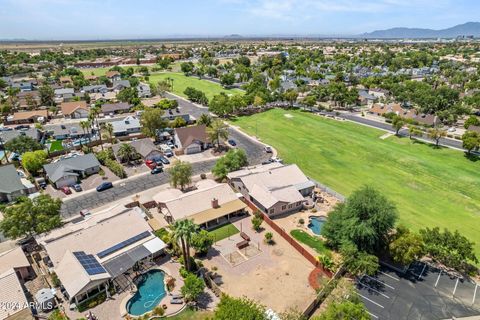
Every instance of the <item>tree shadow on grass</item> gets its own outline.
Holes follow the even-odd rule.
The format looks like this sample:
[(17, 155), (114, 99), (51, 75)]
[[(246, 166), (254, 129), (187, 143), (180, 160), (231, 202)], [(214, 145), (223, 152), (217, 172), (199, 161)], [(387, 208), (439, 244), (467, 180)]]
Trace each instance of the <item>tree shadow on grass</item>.
[(480, 160), (480, 155), (478, 154), (473, 153), (469, 153), (465, 152), (464, 155), (465, 158), (473, 162), (476, 162)]

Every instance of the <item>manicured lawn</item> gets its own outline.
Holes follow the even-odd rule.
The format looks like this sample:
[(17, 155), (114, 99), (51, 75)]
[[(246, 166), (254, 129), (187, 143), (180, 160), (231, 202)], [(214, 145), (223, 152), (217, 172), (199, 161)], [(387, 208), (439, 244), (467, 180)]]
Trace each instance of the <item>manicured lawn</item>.
[(83, 74), (87, 76), (88, 75), (92, 75), (92, 73), (96, 76), (104, 76), (108, 70), (112, 68), (113, 67), (100, 67), (98, 68), (84, 68), (80, 69)]
[(51, 141), (50, 151), (52, 152), (55, 151), (59, 151), (64, 149), (62, 143), (62, 141), (58, 140), (54, 140), (56, 141)]
[[(237, 119), (234, 123), (253, 136), (258, 128), (258, 136), (265, 142), (275, 147), (286, 163), (296, 163), (310, 177), (347, 196), (356, 189), (365, 184), (372, 185), (397, 204), (401, 223), (415, 230), (426, 227), (437, 226), (453, 230), (457, 229), (475, 243), (476, 254), (480, 258), (480, 161), (475, 162), (467, 159), (462, 152), (445, 148), (436, 148), (430, 145), (392, 136), (384, 140), (379, 138), (385, 132), (346, 121), (342, 122), (298, 111), (276, 109), (264, 113)], [(285, 117), (288, 113), (293, 117)]]
[(190, 308), (186, 308), (186, 309), (177, 315), (172, 317), (168, 317), (169, 320), (205, 320), (212, 317), (213, 313), (209, 311), (196, 311)]
[(233, 224), (229, 223), (227, 224), (212, 230), (210, 232), (214, 237), (214, 241), (216, 242), (224, 239), (236, 234), (240, 232)]
[(295, 229), (297, 230), (292, 230), (290, 233), (292, 237), (296, 239), (298, 241), (310, 247), (316, 251), (317, 253), (322, 254), (329, 256), (331, 255), (331, 253), (329, 249), (325, 246), (324, 241), (317, 237), (315, 237), (302, 230), (301, 230)]
[(213, 98), (213, 96), (217, 95), (223, 92), (227, 94), (242, 94), (244, 91), (237, 89), (224, 89), (220, 84), (216, 83), (193, 76), (189, 78), (182, 73), (167, 72), (163, 73), (156, 73), (151, 75), (149, 79), (150, 83), (156, 83), (161, 80), (165, 80), (167, 78), (173, 79), (173, 93), (186, 98), (184, 91), (187, 87), (192, 87), (196, 89), (204, 92), (209, 100)]

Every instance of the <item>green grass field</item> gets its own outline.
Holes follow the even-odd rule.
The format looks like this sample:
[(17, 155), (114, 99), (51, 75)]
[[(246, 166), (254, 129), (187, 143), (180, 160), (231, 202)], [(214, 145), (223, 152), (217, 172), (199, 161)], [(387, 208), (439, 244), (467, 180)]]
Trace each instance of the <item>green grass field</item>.
[(50, 152), (59, 151), (63, 150), (64, 149), (62, 143), (62, 141), (58, 140), (54, 140), (56, 141), (51, 141)]
[(210, 234), (214, 236), (214, 241), (216, 242), (224, 239), (236, 234), (240, 232), (233, 224), (229, 223), (227, 224), (222, 226), (211, 230)]
[(386, 132), (345, 121), (341, 122), (298, 111), (289, 111), (275, 109), (264, 113), (238, 119), (232, 122), (253, 136), (258, 129), (258, 134), (262, 141), (275, 147), (286, 163), (296, 163), (307, 175), (347, 196), (356, 189), (365, 184), (372, 185), (397, 204), (401, 223), (415, 230), (425, 227), (437, 226), (453, 230), (457, 229), (475, 243), (476, 254), (480, 258), (480, 161), (468, 160), (462, 152), (445, 148), (436, 148), (431, 145), (393, 136), (383, 140), (379, 138)]
[(310, 247), (316, 251), (317, 253), (322, 254), (327, 256), (331, 256), (331, 252), (325, 245), (324, 241), (317, 237), (315, 237), (302, 230), (295, 229), (290, 232), (291, 236), (300, 242)]
[(167, 72), (162, 73), (156, 73), (151, 75), (149, 79), (150, 83), (156, 83), (161, 80), (165, 80), (167, 78), (173, 79), (173, 93), (180, 96), (185, 97), (184, 90), (188, 87), (192, 87), (199, 90), (203, 91), (206, 95), (209, 100), (213, 98), (213, 96), (217, 95), (223, 92), (227, 94), (242, 94), (244, 91), (237, 89), (224, 89), (220, 84), (216, 83), (206, 80), (200, 79), (197, 77), (188, 77), (181, 73)]

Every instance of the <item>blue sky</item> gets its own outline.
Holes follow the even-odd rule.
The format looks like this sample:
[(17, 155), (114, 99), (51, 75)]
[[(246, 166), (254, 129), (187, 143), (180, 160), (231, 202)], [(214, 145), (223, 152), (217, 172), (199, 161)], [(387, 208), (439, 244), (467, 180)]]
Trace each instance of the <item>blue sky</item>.
[(411, 27), (422, 27), (439, 29), (470, 21), (480, 21), (480, 1), (476, 0), (0, 0), (0, 39), (18, 38), (35, 40), (46, 39), (93, 39), (150, 38), (172, 36), (215, 36), (232, 34), (251, 35), (347, 35), (400, 26)]

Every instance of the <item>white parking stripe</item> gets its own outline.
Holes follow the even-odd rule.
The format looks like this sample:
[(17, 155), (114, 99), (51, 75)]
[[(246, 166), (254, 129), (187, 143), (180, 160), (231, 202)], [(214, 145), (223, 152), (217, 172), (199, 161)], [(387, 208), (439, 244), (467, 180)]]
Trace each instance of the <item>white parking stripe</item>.
[(476, 284), (475, 287), (475, 289), (472, 301), (472, 306), (475, 302), (477, 289), (478, 288), (478, 284)]
[(459, 280), (459, 278), (457, 278), (453, 292), (452, 296), (454, 296), (456, 291)]
[(422, 276), (424, 271), (425, 271), (427, 264), (424, 264), (424, 266), (419, 276), (418, 275), (418, 279), (421, 279)]
[(366, 311), (368, 314), (376, 319), (378, 319), (378, 316), (375, 315), (367, 311)]
[(435, 287), (437, 287), (440, 277), (442, 273), (442, 270), (440, 270), (440, 272), (435, 283)]
[(401, 280), (389, 274), (385, 273), (381, 271), (378, 271), (381, 273), (397, 281), (399, 281)]
[(390, 297), (377, 290), (370, 287), (359, 281), (360, 284), (365, 287), (385, 297), (388, 299), (390, 298)]
[(367, 277), (384, 285), (387, 287), (388, 287), (394, 290), (395, 289), (394, 287), (389, 285), (383, 281), (380, 280), (369, 276), (368, 275), (364, 275), (364, 277)]
[(358, 293), (359, 296), (372, 303), (382, 308), (383, 308), (385, 307), (380, 304), (362, 295)]

